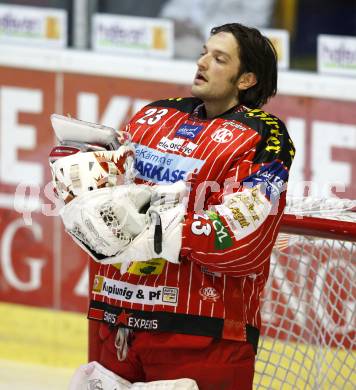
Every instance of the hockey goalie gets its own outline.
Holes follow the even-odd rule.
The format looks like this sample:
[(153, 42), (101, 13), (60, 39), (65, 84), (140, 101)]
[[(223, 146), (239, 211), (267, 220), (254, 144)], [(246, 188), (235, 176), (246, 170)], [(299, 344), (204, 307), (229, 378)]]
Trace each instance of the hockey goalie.
[[(237, 23), (230, 23), (212, 29), (199, 58), (190, 97), (165, 99), (153, 102), (140, 109), (130, 120), (125, 129), (129, 136), (99, 125), (53, 116), (52, 121), (60, 146), (51, 154), (51, 165), (56, 191), (65, 204), (60, 213), (66, 230), (73, 239), (96, 263), (90, 294), (88, 317), (90, 321), (97, 321), (98, 359), (78, 374), (87, 384), (102, 374), (102, 383), (109, 379), (107, 370), (129, 382), (126, 386), (157, 386), (151, 388), (176, 388), (208, 390), (251, 390), (261, 324), (260, 300), (269, 274), (271, 252), (278, 234), (286, 201), (286, 187), (295, 150), (285, 125), (278, 117), (260, 109), (277, 92), (277, 57), (271, 41), (257, 30)], [(111, 377), (113, 388), (119, 388), (117, 377)]]
[[(155, 188), (151, 186), (134, 184), (134, 158), (135, 152), (128, 133), (116, 131), (108, 127), (53, 114), (50, 119), (59, 144), (52, 149), (49, 160), (55, 194), (64, 202), (60, 214), (66, 231), (79, 246), (90, 255), (93, 260), (102, 264), (110, 264), (120, 268), (120, 273), (124, 274), (133, 259), (140, 260), (139, 248), (144, 245), (152, 258), (162, 254), (175, 262), (178, 256), (177, 249), (171, 249), (169, 254), (162, 250), (162, 234), (167, 235), (169, 230), (165, 225), (175, 223), (178, 229), (184, 209), (181, 202), (185, 187), (183, 182), (174, 186), (174, 191), (169, 187)], [(107, 369), (97, 362), (91, 362), (77, 369), (70, 383), (70, 390), (99, 389), (105, 390), (136, 389), (198, 389), (195, 381), (188, 379), (153, 381), (147, 383), (137, 382), (133, 384)], [(126, 353), (117, 343), (120, 337), (127, 337), (127, 330), (120, 329), (115, 343), (118, 347), (118, 365)], [(141, 240), (136, 249), (129, 249), (133, 240)], [(174, 235), (173, 224), (170, 233)], [(124, 344), (127, 349), (126, 338)]]
[[(85, 373), (102, 372), (101, 366), (136, 386), (150, 386), (150, 382), (192, 379), (184, 388), (207, 390), (251, 390), (253, 386), (254, 366), (261, 326), (260, 301), (269, 273), (271, 252), (279, 230), (285, 205), (287, 182), (295, 150), (285, 125), (278, 117), (260, 109), (277, 92), (277, 55), (272, 43), (256, 29), (236, 23), (229, 23), (212, 29), (197, 63), (197, 70), (189, 97), (164, 99), (147, 104), (131, 118), (125, 129), (131, 137), (120, 136), (105, 127), (54, 116), (52, 121), (62, 148), (52, 153), (51, 164), (55, 186), (59, 195), (65, 203), (61, 215), (66, 231), (96, 263), (87, 318), (98, 323), (98, 364), (85, 369)], [(164, 386), (180, 386), (180, 383), (165, 382)]]

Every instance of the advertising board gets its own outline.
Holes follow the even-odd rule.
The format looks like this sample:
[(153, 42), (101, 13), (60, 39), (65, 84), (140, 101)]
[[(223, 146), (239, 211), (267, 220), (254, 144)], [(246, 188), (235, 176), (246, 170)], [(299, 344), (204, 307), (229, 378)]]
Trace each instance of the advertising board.
[(67, 44), (67, 15), (66, 11), (61, 9), (14, 5), (10, 5), (0, 4), (0, 43), (36, 46), (55, 48), (64, 48)]
[(319, 73), (342, 75), (356, 77), (356, 37), (344, 36), (326, 35), (322, 34), (318, 36), (317, 43), (317, 63)]

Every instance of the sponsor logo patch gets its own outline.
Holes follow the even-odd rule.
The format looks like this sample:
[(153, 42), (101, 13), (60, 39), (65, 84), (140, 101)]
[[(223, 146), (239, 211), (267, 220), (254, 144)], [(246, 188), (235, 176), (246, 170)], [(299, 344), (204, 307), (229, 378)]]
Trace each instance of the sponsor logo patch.
[(230, 125), (231, 126), (236, 129), (241, 130), (239, 131), (244, 131), (249, 130), (247, 129), (249, 128), (244, 125), (238, 122), (237, 122), (229, 121), (231, 122), (226, 122), (225, 125), (226, 126)]
[(229, 226), (237, 241), (240, 240), (252, 233), (262, 224), (269, 214), (272, 208), (271, 203), (266, 198), (261, 190), (260, 186), (252, 188), (247, 188), (230, 196), (228, 200), (224, 201), (224, 204), (215, 206), (215, 208), (219, 214), (223, 216), (226, 222)]
[(181, 148), (185, 141), (184, 139), (180, 138), (175, 138), (172, 140), (166, 137), (163, 137), (159, 142), (157, 146), (158, 149), (165, 151), (169, 151), (176, 152), (180, 151)]
[(182, 150), (183, 153), (188, 156), (196, 149), (198, 145), (191, 142), (187, 143), (189, 144), (183, 145)]
[[(254, 109), (249, 111), (244, 115), (247, 117), (256, 117), (265, 123), (268, 127), (270, 132), (268, 137), (266, 141), (266, 145), (265, 150), (270, 153), (276, 154), (280, 152), (282, 147), (281, 146), (281, 141), (283, 137), (283, 133), (281, 132), (279, 120), (274, 116), (270, 114), (259, 109)], [(293, 149), (292, 150), (293, 153)]]
[(214, 212), (208, 210), (207, 214), (212, 222), (213, 228), (214, 226), (215, 236), (215, 249), (219, 250), (223, 250), (232, 246), (233, 242), (231, 237), (228, 231), (222, 222), (218, 214)]
[(186, 155), (189, 156), (196, 149), (198, 145), (193, 143), (190, 140), (189, 142), (185, 144), (186, 140), (185, 140), (181, 138), (175, 138), (172, 140), (166, 137), (163, 137), (159, 142), (157, 146), (157, 148), (163, 151), (181, 152)]
[(93, 292), (99, 292), (101, 291), (104, 280), (104, 278), (102, 276), (96, 275), (93, 282)]
[(195, 138), (203, 128), (204, 127), (200, 125), (182, 124), (178, 129), (175, 135), (194, 140)]
[[(164, 305), (177, 306), (178, 302), (179, 289), (175, 287), (163, 286), (156, 286), (158, 287), (137, 285), (129, 283), (123, 282), (97, 275), (94, 280), (93, 291), (97, 294), (105, 296), (109, 298), (119, 300), (123, 302), (136, 303), (148, 305)], [(100, 283), (96, 282), (95, 280), (100, 281)]]
[(281, 192), (282, 192), (286, 189), (285, 184), (288, 179), (288, 172), (284, 166), (279, 161), (275, 161), (271, 163), (262, 167), (255, 173), (244, 180), (244, 184), (246, 184), (250, 187), (260, 185), (261, 189), (264, 193), (267, 199), (269, 199), (273, 202), (279, 200)]
[[(146, 275), (158, 275), (162, 273), (166, 260), (165, 260), (161, 258), (154, 258), (156, 259), (147, 260), (149, 261), (132, 262), (130, 266), (126, 272), (130, 274), (141, 276)], [(121, 267), (121, 263), (117, 263), (119, 264), (113, 264), (114, 268), (120, 269)]]
[(124, 309), (120, 314), (112, 313), (114, 312), (104, 311), (104, 313), (103, 318), (104, 322), (114, 325), (120, 324), (128, 326), (128, 320), (131, 314), (130, 313), (126, 313)]
[(135, 169), (136, 167), (138, 178), (157, 183), (165, 183), (167, 184), (186, 179), (189, 173), (195, 172), (195, 173), (199, 172), (201, 168), (204, 164), (203, 160), (193, 158), (156, 150), (142, 145), (135, 144), (136, 152)]
[(131, 316), (128, 321), (128, 325), (129, 327), (137, 329), (154, 330), (158, 329), (159, 322), (158, 319), (150, 319), (138, 318)]
[(218, 143), (226, 143), (230, 142), (233, 138), (233, 134), (231, 130), (224, 128), (219, 128), (221, 129), (217, 129), (211, 136), (212, 140)]
[(173, 304), (177, 304), (178, 302), (178, 288), (168, 287), (163, 287), (163, 292), (162, 301), (168, 303)]
[(104, 312), (104, 316), (103, 320), (107, 323), (114, 325), (123, 325), (132, 328), (138, 329), (153, 330), (158, 329), (159, 322), (158, 319), (150, 319), (137, 317), (134, 313), (128, 313), (123, 309), (119, 314), (107, 311)]

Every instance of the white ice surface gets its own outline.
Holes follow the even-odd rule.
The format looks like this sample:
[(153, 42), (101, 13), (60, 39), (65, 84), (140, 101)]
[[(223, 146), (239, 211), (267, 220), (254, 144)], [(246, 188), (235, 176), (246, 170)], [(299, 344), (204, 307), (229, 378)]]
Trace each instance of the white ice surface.
[(0, 360), (0, 390), (66, 390), (68, 387), (69, 381), (75, 370), (71, 368), (61, 368), (23, 363), (16, 362), (14, 361)]

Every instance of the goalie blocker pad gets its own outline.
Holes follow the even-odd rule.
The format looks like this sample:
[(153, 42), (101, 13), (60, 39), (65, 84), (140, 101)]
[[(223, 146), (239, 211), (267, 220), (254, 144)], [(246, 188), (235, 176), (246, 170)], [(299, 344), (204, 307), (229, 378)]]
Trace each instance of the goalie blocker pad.
[(50, 118), (56, 136), (60, 143), (64, 143), (68, 141), (91, 144), (102, 145), (106, 146), (110, 150), (117, 150), (121, 144), (127, 144), (130, 140), (129, 134), (125, 132), (118, 132), (110, 127), (98, 124), (84, 121), (56, 114), (52, 114)]

